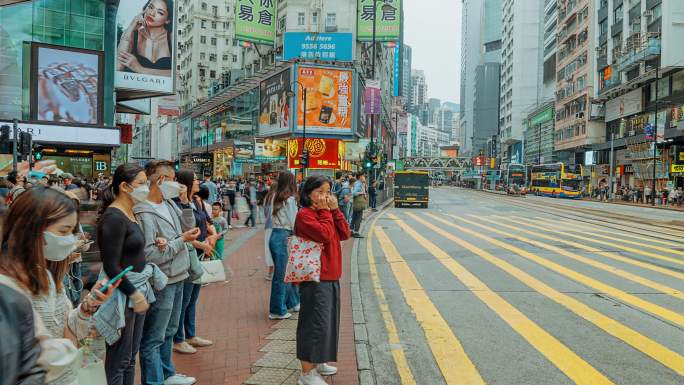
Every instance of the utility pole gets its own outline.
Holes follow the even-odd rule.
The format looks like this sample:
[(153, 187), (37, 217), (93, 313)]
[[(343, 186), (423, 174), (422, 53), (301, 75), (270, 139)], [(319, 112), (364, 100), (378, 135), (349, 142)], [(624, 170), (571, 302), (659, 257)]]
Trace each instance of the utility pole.
[(653, 198), (651, 203), (654, 207), (657, 194), (656, 193), (656, 184), (657, 148), (658, 119), (658, 94), (659, 72), (660, 63), (656, 66), (655, 87), (655, 124), (653, 130), (653, 169), (652, 178), (653, 176), (652, 185), (652, 194)]
[(609, 188), (608, 197), (611, 201), (614, 200), (613, 182), (614, 174), (614, 144), (615, 134), (612, 129), (611, 131), (610, 154), (609, 165), (610, 169), (609, 170)]
[[(373, 81), (375, 81), (376, 50), (376, 33), (377, 11), (377, 0), (373, 0), (373, 14), (372, 37), (372, 64), (371, 73)], [(371, 113), (370, 142), (370, 155), (371, 159), (375, 157), (374, 137), (374, 133), (375, 115)]]
[(13, 149), (13, 171), (17, 171), (18, 165), (18, 153), (17, 155), (18, 133), (19, 129), (18, 128), (18, 120), (14, 118), (13, 123), (13, 139), (12, 143)]

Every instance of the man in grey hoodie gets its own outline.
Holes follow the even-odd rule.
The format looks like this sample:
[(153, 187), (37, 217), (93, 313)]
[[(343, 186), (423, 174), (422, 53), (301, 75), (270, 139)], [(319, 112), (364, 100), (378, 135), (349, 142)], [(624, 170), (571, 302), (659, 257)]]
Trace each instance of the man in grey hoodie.
[[(177, 330), (181, 311), (184, 280), (189, 277), (190, 258), (185, 244), (195, 240), (199, 234), (199, 229), (195, 227), (195, 218), (186, 193), (186, 187), (175, 182), (175, 173), (173, 162), (157, 160), (147, 164), (145, 169), (150, 186), (150, 192), (146, 201), (134, 205), (134, 214), (143, 231), (145, 238), (145, 252), (147, 261), (156, 264), (168, 277), (167, 287), (155, 293), (156, 300), (146, 314), (140, 351), (142, 383), (146, 385), (189, 385), (197, 382), (194, 378), (176, 373), (175, 368), (171, 360), (173, 337)], [(172, 200), (177, 197), (181, 199), (178, 205)]]

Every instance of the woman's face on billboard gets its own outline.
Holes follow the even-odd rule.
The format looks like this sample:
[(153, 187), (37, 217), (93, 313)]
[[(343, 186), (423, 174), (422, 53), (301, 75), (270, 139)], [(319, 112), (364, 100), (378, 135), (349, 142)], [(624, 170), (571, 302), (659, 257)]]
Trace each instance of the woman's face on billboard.
[(170, 22), (168, 19), (168, 11), (166, 1), (162, 0), (151, 0), (144, 12), (144, 16), (147, 27), (161, 27)]

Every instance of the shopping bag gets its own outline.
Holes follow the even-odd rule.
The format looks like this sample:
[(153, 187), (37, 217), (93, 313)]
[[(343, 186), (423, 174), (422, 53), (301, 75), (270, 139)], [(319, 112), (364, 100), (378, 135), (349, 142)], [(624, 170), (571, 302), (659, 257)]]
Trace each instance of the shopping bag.
[(320, 259), (323, 248), (322, 244), (294, 235), (288, 238), (288, 260), (284, 280), (285, 282), (294, 283), (311, 281), (316, 282), (320, 282), (320, 277), (321, 263)]
[(205, 261), (200, 261), (200, 263), (204, 272), (200, 279), (200, 284), (205, 284), (218, 282), (222, 282), (226, 281), (226, 275), (224, 267), (222, 260), (203, 260)]

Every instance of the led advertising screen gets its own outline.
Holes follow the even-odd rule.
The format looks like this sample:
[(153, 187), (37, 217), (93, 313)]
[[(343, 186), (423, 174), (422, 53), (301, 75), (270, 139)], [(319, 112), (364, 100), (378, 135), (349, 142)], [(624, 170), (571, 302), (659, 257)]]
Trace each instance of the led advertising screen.
[(34, 43), (32, 47), (32, 86), (31, 95), (32, 99), (31, 108), (32, 119), (38, 121), (93, 125), (102, 124), (102, 76), (103, 52), (69, 48), (60, 46), (47, 45)]
[(170, 94), (174, 92), (175, 32), (176, 16), (175, 2), (171, 0), (121, 0), (117, 15), (117, 49), (115, 83), (116, 88), (142, 91), (147, 93)]
[(260, 87), (259, 130), (259, 134), (263, 136), (269, 136), (288, 132), (290, 128), (290, 105), (287, 93), (291, 88), (290, 78), (291, 74), (290, 70), (288, 69), (261, 82)]
[(297, 69), (298, 74), (297, 79), (306, 89), (306, 102), (301, 92), (297, 92), (297, 131), (301, 132), (304, 125), (304, 116), (306, 116), (306, 131), (332, 135), (341, 134), (351, 134), (352, 123), (353, 75), (351, 70), (311, 67), (301, 67)]

